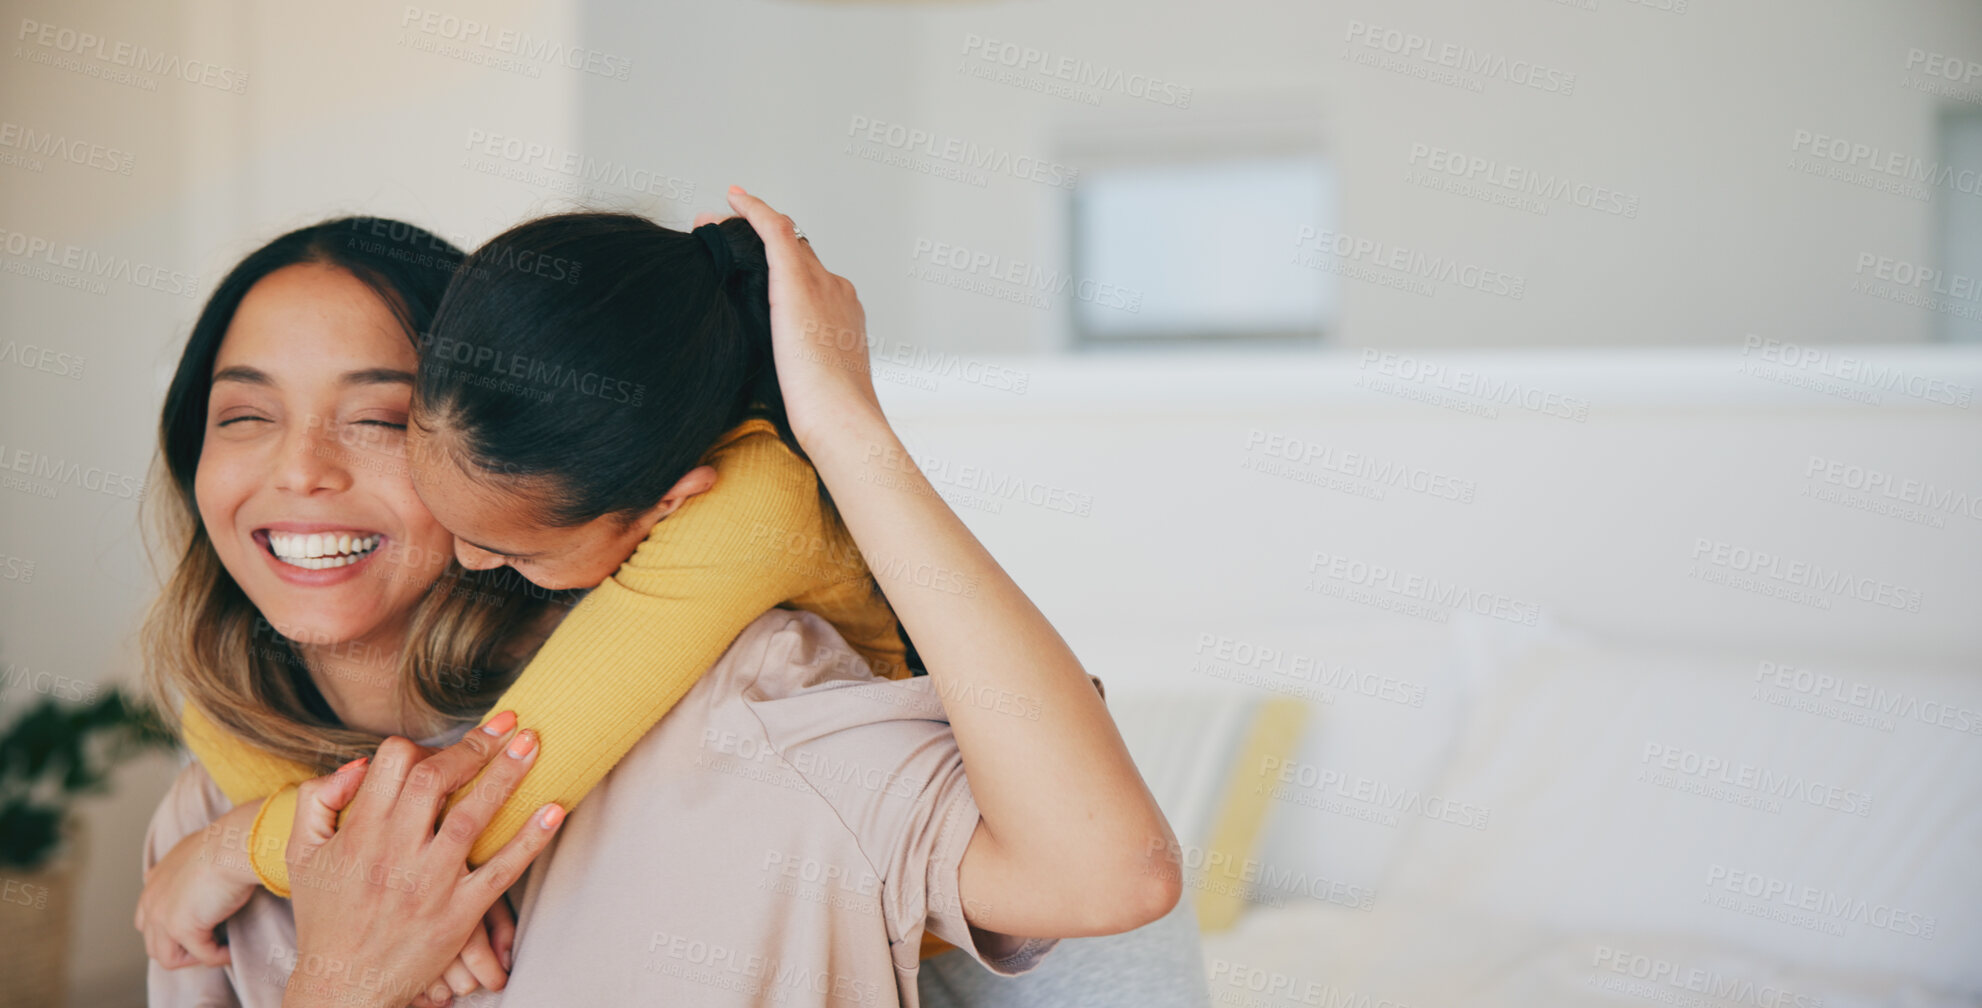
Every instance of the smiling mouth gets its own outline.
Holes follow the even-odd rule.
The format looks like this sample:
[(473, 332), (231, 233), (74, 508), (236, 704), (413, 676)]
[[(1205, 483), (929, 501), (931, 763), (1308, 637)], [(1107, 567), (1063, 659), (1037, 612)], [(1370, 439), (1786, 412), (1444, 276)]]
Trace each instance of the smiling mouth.
[(255, 536), (275, 558), (284, 564), (308, 570), (320, 570), (340, 567), (359, 562), (376, 550), (384, 539), (380, 534), (355, 530), (306, 534), (261, 530)]

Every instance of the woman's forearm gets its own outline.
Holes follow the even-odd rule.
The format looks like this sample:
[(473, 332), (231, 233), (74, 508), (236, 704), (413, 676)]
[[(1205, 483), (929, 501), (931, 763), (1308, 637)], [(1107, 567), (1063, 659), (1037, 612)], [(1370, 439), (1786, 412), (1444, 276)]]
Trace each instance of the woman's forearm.
[(849, 404), (805, 446), (869, 565), (913, 640), (950, 718), (987, 834), (1010, 863), (1036, 881), (1050, 879), (1071, 897), (1166, 908), (1175, 902), (1175, 872), (1168, 862), (1174, 837), (1132, 761), (1101, 698), (1066, 642), (930, 485), (877, 408)]

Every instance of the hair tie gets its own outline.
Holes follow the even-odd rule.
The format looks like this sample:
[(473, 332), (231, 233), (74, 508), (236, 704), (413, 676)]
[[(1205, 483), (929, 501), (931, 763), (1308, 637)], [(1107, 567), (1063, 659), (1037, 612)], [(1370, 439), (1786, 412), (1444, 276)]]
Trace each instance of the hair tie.
[(734, 261), (728, 242), (717, 223), (708, 223), (693, 229), (693, 233), (699, 237), (708, 248), (713, 259), (719, 282), (727, 279), (733, 269)]

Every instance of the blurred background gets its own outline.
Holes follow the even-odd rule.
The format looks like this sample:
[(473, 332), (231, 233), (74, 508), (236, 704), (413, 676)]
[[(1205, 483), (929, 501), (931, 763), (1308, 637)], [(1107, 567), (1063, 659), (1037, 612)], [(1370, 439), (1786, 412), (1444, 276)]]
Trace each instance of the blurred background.
[[(1982, 406), (1982, 7), (1966, 0), (1553, 0), (1358, 2), (520, 3), (6, 2), (0, 128), (0, 730), (37, 700), (81, 698), (138, 678), (134, 631), (155, 584), (138, 518), (164, 386), (202, 299), (240, 256), (285, 230), (348, 212), (403, 218), (471, 247), (527, 216), (579, 207), (632, 210), (681, 228), (738, 182), (799, 221), (827, 265), (860, 288), (883, 400), (921, 466), (1108, 686), (1110, 704), (1185, 843), (1211, 998), (1220, 1005), (1648, 1004), (1790, 1006), (1982, 1004)], [(2, 869), (10, 934), (66, 935), (73, 1004), (140, 1004), (144, 956), (132, 919), (144, 825), (177, 764), (161, 753), (132, 763), (76, 808), (85, 841), (56, 867)]]

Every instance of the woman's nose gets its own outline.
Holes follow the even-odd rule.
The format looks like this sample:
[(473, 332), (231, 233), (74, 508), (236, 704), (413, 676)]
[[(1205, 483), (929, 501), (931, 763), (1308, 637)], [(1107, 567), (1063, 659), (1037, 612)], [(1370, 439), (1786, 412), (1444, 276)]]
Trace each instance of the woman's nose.
[(322, 418), (313, 414), (284, 434), (276, 476), (276, 488), (300, 494), (341, 491), (351, 488), (352, 478), (342, 448)]

